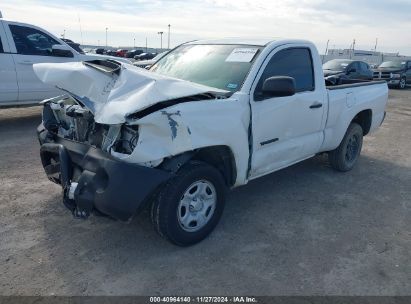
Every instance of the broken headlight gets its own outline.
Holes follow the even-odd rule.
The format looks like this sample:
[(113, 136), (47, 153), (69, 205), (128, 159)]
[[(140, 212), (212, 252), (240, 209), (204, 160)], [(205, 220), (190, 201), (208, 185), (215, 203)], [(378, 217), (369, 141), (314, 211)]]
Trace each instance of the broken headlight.
[(138, 126), (134, 126), (124, 125), (121, 128), (120, 133), (117, 139), (112, 147), (112, 150), (118, 153), (127, 154), (131, 154), (135, 147), (136, 147), (138, 139)]

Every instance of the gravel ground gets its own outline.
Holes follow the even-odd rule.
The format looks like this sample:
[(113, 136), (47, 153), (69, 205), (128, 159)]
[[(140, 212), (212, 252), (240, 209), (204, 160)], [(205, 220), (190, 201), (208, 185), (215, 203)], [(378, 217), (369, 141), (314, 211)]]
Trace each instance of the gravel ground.
[(210, 237), (196, 246), (185, 248), (175, 247), (162, 239), (153, 231), (147, 212), (140, 214), (127, 224), (100, 217), (92, 217), (86, 221), (74, 219), (61, 203), (61, 188), (47, 180), (40, 163), (39, 150), (35, 130), (40, 120), (40, 107), (0, 109), (0, 295), (211, 295), (411, 295), (411, 107), (411, 89), (403, 91), (391, 90), (387, 118), (380, 130), (365, 138), (362, 156), (355, 170), (344, 174), (333, 171), (324, 156), (319, 156), (257, 180), (233, 191), (230, 196), (222, 220)]

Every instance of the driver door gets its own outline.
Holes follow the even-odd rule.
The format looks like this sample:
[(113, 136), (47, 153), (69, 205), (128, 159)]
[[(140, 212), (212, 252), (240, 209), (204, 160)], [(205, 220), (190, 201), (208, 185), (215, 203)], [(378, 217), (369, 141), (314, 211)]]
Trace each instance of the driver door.
[[(323, 140), (323, 127), (324, 113), (327, 106), (322, 87), (315, 83), (314, 64), (309, 47), (284, 47), (275, 50), (267, 59), (256, 79), (251, 92), (252, 120), (252, 161), (250, 177), (252, 179), (277, 170), (314, 155), (318, 151)], [(296, 92), (293, 96), (277, 97), (265, 97), (262, 93), (262, 85), (266, 79), (275, 76), (286, 76), (293, 77), (296, 83)]]

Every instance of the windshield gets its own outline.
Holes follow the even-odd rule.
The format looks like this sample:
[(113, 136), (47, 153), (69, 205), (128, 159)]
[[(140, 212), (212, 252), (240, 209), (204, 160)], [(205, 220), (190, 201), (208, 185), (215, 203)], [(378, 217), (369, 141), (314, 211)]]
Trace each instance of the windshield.
[(159, 60), (150, 70), (163, 75), (177, 78), (233, 92), (238, 91), (241, 87), (261, 47), (242, 45), (182, 45)]
[(342, 71), (353, 61), (350, 60), (331, 60), (323, 64), (323, 69), (329, 70), (333, 70)]
[(388, 62), (384, 62), (378, 67), (383, 68), (404, 68), (405, 66), (405, 62), (399, 61), (386, 61)]
[(163, 52), (158, 54), (152, 59), (155, 61), (157, 61), (167, 54), (169, 52)]

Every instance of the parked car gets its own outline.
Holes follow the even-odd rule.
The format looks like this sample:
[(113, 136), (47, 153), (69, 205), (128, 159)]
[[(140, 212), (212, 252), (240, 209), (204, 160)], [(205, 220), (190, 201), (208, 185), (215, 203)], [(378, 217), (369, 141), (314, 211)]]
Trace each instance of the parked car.
[(134, 49), (136, 50), (132, 50), (128, 52), (127, 51), (126, 57), (129, 58), (133, 58), (137, 55), (139, 55), (143, 53), (143, 50), (142, 50)]
[(133, 65), (142, 68), (148, 68), (152, 65), (154, 64), (168, 53), (168, 51), (164, 52), (163, 52), (157, 55), (152, 59), (148, 60), (142, 60), (134, 62)]
[(32, 104), (44, 99), (63, 94), (62, 91), (53, 86), (47, 85), (40, 81), (33, 71), (33, 64), (45, 62), (66, 62), (92, 60), (111, 59), (120, 60), (125, 63), (131, 63), (130, 60), (99, 55), (92, 55), (80, 53), (61, 39), (42, 29), (33, 25), (0, 19), (0, 65), (1, 69), (0, 78), (0, 105), (4, 106), (28, 104)]
[[(64, 203), (76, 217), (86, 218), (95, 210), (119, 220), (127, 221), (147, 204), (151, 204), (151, 216), (156, 230), (164, 237), (177, 245), (186, 246), (201, 241), (213, 230), (222, 215), (227, 189), (243, 185), (247, 182), (324, 152), (328, 153), (330, 164), (336, 170), (345, 172), (352, 169), (358, 161), (364, 136), (378, 128), (384, 120), (388, 94), (387, 84), (383, 81), (358, 83), (326, 87), (320, 57), (314, 44), (301, 40), (248, 40), (230, 39), (190, 42), (176, 48), (151, 67), (150, 71), (130, 66), (123, 68), (121, 63), (109, 61), (87, 63), (39, 64), (35, 66), (36, 75), (45, 83), (63, 88), (68, 92), (66, 96), (44, 101), (43, 121), (38, 130), (41, 158), (48, 178), (62, 186)], [(74, 72), (82, 81), (72, 81)]]
[(105, 50), (104, 55), (110, 56), (117, 57), (117, 52), (113, 50)]
[(396, 87), (400, 89), (405, 89), (407, 85), (411, 85), (411, 60), (397, 60), (393, 61), (386, 61), (381, 64), (378, 68), (374, 70), (374, 80), (386, 80), (389, 86)]
[(345, 59), (335, 59), (327, 62), (323, 65), (323, 70), (326, 81), (333, 84), (337, 84), (344, 79), (369, 80), (373, 80), (373, 72), (370, 67), (366, 62), (361, 61), (357, 61)]
[(158, 53), (142, 53), (139, 55), (134, 56), (134, 59), (137, 60), (149, 60), (154, 58), (157, 54)]
[(115, 54), (115, 56), (120, 57), (127, 57), (125, 56), (128, 51), (127, 49), (118, 49)]
[(103, 48), (97, 48), (93, 51), (97, 54), (99, 54), (103, 55), (105, 51), (105, 49)]
[(85, 54), (85, 53), (81, 48), (79, 43), (75, 43), (75, 42), (69, 39), (62, 38), (61, 40), (63, 41), (79, 53), (81, 54)]

